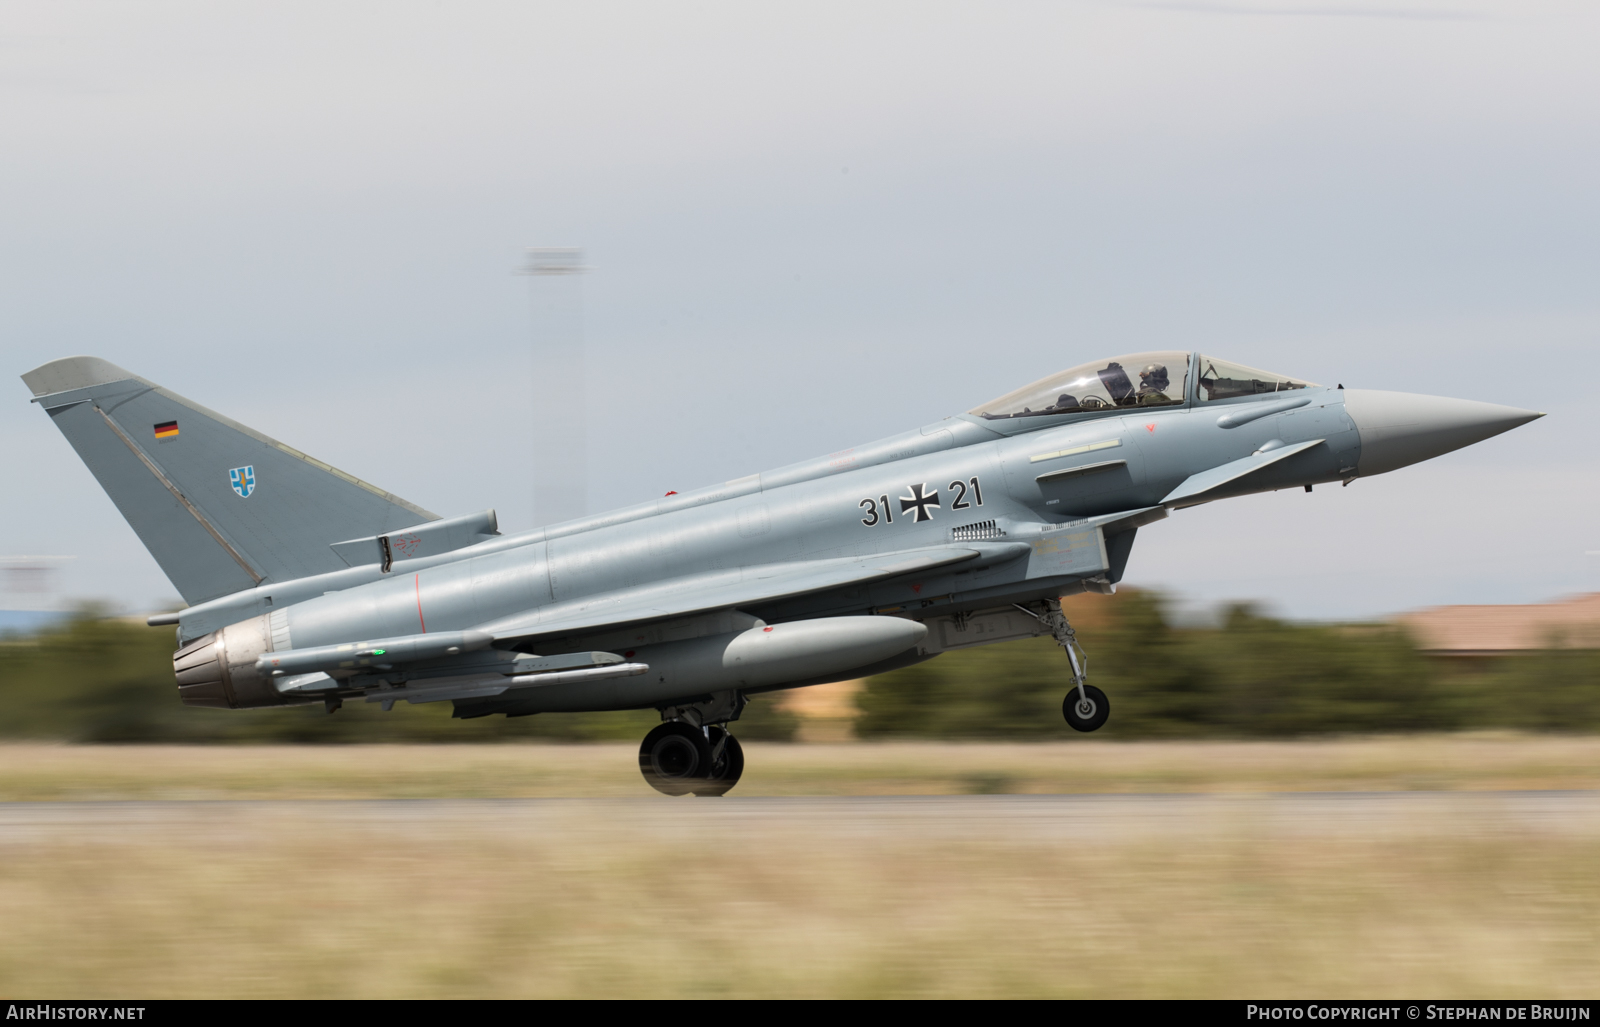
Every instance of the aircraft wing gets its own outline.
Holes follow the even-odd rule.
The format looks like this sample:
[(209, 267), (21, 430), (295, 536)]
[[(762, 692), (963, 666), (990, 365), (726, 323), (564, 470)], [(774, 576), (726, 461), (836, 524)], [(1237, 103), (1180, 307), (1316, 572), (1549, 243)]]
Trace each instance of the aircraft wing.
[(483, 625), (480, 629), (491, 633), (497, 641), (522, 640), (543, 636), (556, 636), (764, 603), (832, 589), (915, 575), (970, 561), (999, 562), (1022, 557), (1032, 550), (1025, 542), (935, 547), (893, 552), (870, 557), (853, 557), (759, 565), (689, 577), (551, 605)]

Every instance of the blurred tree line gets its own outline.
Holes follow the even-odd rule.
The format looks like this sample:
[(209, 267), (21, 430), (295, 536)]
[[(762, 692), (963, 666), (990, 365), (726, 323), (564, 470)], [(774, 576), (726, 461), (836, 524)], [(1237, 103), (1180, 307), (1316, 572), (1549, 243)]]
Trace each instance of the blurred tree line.
[[(1159, 594), (1132, 590), (1085, 600), (1100, 606), (1091, 622), (1068, 609), (1089, 656), (1089, 680), (1108, 693), (1113, 713), (1096, 738), (1292, 737), (1317, 734), (1509, 729), (1548, 731), (1600, 731), (1600, 651), (1558, 648), (1471, 662), (1421, 654), (1404, 631), (1390, 625), (1304, 625), (1271, 619), (1243, 605), (1230, 608), (1218, 628), (1172, 627)], [(858, 700), (857, 736), (1023, 739), (1082, 737), (1066, 726), (1060, 711), (1070, 673), (1064, 653), (1048, 637), (949, 653), (923, 664), (870, 679)]]
[[(1541, 731), (1600, 731), (1600, 651), (1558, 648), (1482, 661), (1446, 661), (1422, 655), (1401, 630), (1385, 625), (1300, 625), (1265, 617), (1246, 606), (1232, 608), (1217, 628), (1174, 627), (1156, 593), (1128, 591), (1068, 604), (1090, 658), (1090, 680), (1111, 696), (1112, 719), (1096, 738), (1290, 737), (1317, 734), (1514, 728)], [(639, 740), (659, 719), (654, 710), (452, 720), (450, 704), (398, 705), (386, 714), (375, 704), (349, 702), (334, 716), (315, 706), (268, 710), (223, 711), (185, 708), (178, 702), (171, 667), (172, 631), (86, 614), (51, 631), (0, 640), (0, 737), (102, 742), (434, 742)], [(859, 696), (859, 737), (1034, 739), (1082, 737), (1066, 727), (1060, 712), (1069, 674), (1065, 657), (1053, 641), (1044, 638), (949, 653), (927, 663), (870, 679)], [(754, 696), (737, 729), (743, 740), (791, 740), (798, 723), (771, 695)]]

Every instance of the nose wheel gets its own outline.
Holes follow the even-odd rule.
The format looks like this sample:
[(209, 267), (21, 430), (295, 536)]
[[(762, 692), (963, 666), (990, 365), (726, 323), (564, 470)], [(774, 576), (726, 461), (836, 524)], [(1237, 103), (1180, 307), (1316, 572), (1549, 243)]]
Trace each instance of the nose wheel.
[(640, 770), (647, 783), (663, 794), (678, 796), (688, 794), (705, 797), (721, 796), (731, 789), (742, 776), (744, 757), (740, 743), (721, 724), (699, 729), (683, 721), (669, 721), (659, 725), (648, 734), (641, 744), (639, 755)]
[(1103, 691), (1094, 686), (1083, 685), (1074, 688), (1067, 694), (1063, 702), (1063, 714), (1070, 728), (1082, 732), (1091, 732), (1097, 730), (1107, 721), (1109, 714), (1109, 702)]

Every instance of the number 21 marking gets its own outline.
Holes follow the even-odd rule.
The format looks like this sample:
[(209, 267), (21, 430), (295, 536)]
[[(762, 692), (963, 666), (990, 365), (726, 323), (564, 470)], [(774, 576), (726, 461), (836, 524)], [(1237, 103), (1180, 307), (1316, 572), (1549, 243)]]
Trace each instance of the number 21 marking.
[(960, 480), (953, 481), (948, 485), (949, 489), (959, 493), (951, 506), (952, 510), (970, 508), (973, 504), (966, 501), (969, 484), (975, 505), (982, 507), (983, 501), (978, 477), (974, 476), (968, 483)]

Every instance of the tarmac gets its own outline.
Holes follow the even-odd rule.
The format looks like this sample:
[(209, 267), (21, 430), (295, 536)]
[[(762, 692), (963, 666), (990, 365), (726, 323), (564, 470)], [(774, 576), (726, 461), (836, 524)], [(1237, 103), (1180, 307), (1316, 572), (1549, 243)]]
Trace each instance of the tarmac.
[(581, 832), (669, 842), (692, 838), (798, 833), (815, 837), (870, 834), (943, 841), (1007, 838), (1022, 842), (1130, 842), (1246, 835), (1264, 837), (1600, 837), (1600, 790), (1566, 791), (1020, 795), (820, 797), (529, 799), (110, 801), (0, 803), (0, 846), (45, 842), (92, 843), (170, 842), (181, 837), (316, 835), (354, 830), (390, 834), (540, 837)]

